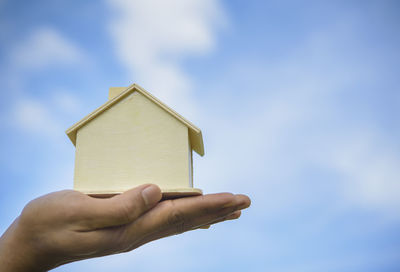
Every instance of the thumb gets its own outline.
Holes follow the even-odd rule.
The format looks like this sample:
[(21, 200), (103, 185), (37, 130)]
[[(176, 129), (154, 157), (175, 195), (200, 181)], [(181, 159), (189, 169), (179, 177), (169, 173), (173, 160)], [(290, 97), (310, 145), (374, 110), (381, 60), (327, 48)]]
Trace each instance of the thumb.
[(129, 223), (134, 221), (144, 213), (152, 208), (161, 200), (162, 194), (160, 188), (153, 184), (145, 184), (125, 192), (119, 195), (106, 199), (101, 199), (89, 197), (84, 209), (84, 225), (90, 229), (96, 229), (121, 225)]

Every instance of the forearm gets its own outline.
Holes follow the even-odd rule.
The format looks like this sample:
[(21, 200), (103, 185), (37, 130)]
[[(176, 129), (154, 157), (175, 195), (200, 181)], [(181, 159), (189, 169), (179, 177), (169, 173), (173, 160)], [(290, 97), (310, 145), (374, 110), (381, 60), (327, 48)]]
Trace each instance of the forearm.
[(0, 263), (1, 271), (7, 272), (42, 271), (46, 271), (47, 269), (40, 265), (38, 261), (37, 257), (35, 257), (34, 250), (26, 240), (23, 233), (19, 229), (18, 222), (19, 218), (17, 218), (7, 230), (0, 238)]

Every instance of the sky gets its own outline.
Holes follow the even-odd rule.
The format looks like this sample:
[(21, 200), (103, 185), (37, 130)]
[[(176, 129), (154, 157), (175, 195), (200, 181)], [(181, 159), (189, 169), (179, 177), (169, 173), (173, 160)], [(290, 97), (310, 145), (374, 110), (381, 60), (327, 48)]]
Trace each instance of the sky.
[(194, 156), (194, 184), (206, 193), (229, 192), (249, 194), (253, 205), (237, 220), (153, 242), (128, 253), (72, 263), (58, 268), (53, 271), (259, 271), (343, 271), (400, 271), (400, 98), (400, 5), (398, 1), (221, 1), (214, 0), (116, 1), (20, 1), (0, 0), (0, 80), (2, 84), (0, 104), (1, 147), (0, 166), (0, 233), (4, 232), (28, 201), (49, 192), (73, 188), (74, 147), (65, 134), (66, 129), (106, 101), (109, 87), (137, 83), (198, 126), (204, 134), (205, 157)]

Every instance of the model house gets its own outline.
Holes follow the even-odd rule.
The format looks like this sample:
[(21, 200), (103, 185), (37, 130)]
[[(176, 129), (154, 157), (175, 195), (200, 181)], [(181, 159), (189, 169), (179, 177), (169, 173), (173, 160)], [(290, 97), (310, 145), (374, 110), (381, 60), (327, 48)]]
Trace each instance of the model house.
[(68, 129), (66, 133), (76, 148), (74, 183), (74, 189), (92, 195), (108, 195), (120, 193), (144, 183), (153, 183), (160, 186), (165, 196), (169, 197), (202, 194), (201, 190), (193, 187), (193, 170), (192, 149), (201, 156), (205, 155), (201, 130), (139, 86), (134, 84), (128, 87), (117, 87), (109, 89), (109, 100), (104, 104)]

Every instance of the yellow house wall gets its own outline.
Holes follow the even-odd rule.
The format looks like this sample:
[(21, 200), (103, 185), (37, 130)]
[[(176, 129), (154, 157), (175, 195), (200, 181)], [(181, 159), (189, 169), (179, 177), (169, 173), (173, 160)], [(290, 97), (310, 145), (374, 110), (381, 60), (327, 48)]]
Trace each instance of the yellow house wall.
[(74, 182), (74, 189), (88, 193), (121, 192), (144, 183), (156, 183), (163, 189), (186, 188), (191, 187), (191, 163), (188, 158), (188, 153), (191, 153), (188, 137), (188, 128), (138, 92), (134, 92), (78, 130), (77, 137)]

